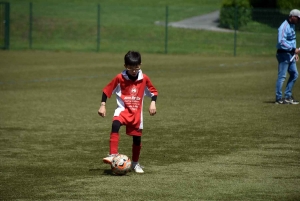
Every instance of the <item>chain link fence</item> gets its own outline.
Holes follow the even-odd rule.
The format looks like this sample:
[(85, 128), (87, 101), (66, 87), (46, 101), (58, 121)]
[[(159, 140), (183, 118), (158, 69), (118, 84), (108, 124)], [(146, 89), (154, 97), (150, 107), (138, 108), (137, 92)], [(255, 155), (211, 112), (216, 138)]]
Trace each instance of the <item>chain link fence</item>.
[[(261, 10), (262, 9), (251, 10), (252, 18), (250, 22), (245, 26), (239, 28), (239, 30), (225, 30), (218, 27), (218, 18), (207, 18), (207, 21), (197, 22), (194, 23), (195, 27), (179, 28), (171, 25), (182, 20), (191, 19), (216, 12), (216, 8), (206, 7), (182, 7), (168, 6), (162, 7), (154, 6), (150, 7), (134, 6), (121, 6), (97, 5), (78, 3), (74, 4), (66, 3), (57, 4), (45, 3), (20, 3), (11, 3), (10, 26), (10, 49), (16, 50), (22, 49), (68, 51), (109, 52), (125, 52), (129, 50), (137, 50), (146, 53), (190, 54), (217, 55), (274, 55), (276, 50), (277, 30), (280, 25), (287, 17), (287, 12), (280, 12), (276, 10), (267, 9)], [(204, 28), (201, 24), (210, 21), (216, 26), (214, 30), (208, 22), (208, 29)]]
[(0, 2), (0, 49), (9, 49), (9, 32), (10, 28), (9, 28), (10, 4), (6, 2)]

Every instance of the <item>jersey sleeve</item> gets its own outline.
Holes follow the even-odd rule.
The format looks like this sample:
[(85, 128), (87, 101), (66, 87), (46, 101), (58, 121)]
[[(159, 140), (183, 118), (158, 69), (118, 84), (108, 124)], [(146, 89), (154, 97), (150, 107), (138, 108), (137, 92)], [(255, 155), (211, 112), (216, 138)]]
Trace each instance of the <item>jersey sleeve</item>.
[(120, 74), (118, 75), (111, 80), (103, 89), (103, 93), (105, 93), (109, 99), (112, 95), (113, 95), (115, 90), (119, 84), (120, 76)]
[(149, 97), (158, 96), (158, 92), (157, 90), (152, 83), (149, 77), (147, 76), (145, 76), (146, 83), (145, 94), (145, 95)]

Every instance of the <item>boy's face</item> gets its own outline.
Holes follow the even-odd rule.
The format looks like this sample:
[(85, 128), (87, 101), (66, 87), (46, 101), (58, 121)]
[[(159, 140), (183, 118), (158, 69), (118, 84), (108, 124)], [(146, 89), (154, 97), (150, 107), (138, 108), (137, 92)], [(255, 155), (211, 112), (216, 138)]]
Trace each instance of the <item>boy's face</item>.
[(141, 63), (140, 65), (136, 65), (132, 66), (128, 65), (124, 65), (128, 73), (129, 74), (134, 77), (136, 77), (138, 73), (141, 68)]

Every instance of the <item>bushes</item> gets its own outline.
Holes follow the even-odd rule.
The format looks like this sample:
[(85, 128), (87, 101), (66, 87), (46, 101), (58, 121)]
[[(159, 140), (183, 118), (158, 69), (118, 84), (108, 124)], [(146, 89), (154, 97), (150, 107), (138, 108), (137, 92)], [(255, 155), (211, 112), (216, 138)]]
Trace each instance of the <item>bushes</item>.
[[(220, 21), (219, 26), (224, 28), (235, 29), (239, 29), (243, 26), (246, 26), (249, 22), (253, 20), (262, 23), (267, 24), (272, 27), (275, 25), (274, 23), (267, 21), (270, 19), (264, 19), (264, 16), (266, 16), (266, 12), (269, 15), (277, 16), (277, 18), (284, 18), (288, 14), (290, 10), (295, 9), (300, 9), (300, 0), (263, 0), (265, 1), (259, 0), (223, 0), (222, 5), (220, 12)], [(275, 20), (276, 25), (277, 27), (277, 22)]]
[(242, 26), (248, 25), (247, 24), (250, 20), (251, 22), (251, 8), (249, 0), (223, 0), (222, 5), (222, 7), (220, 13), (220, 27), (232, 29), (238, 29)]

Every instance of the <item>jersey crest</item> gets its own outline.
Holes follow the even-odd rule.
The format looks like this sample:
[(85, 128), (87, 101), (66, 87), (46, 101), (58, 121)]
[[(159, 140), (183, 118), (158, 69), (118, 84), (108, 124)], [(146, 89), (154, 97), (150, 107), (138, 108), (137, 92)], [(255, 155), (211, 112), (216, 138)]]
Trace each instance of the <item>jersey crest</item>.
[(138, 94), (138, 90), (134, 85), (130, 90), (130, 95), (135, 96)]

